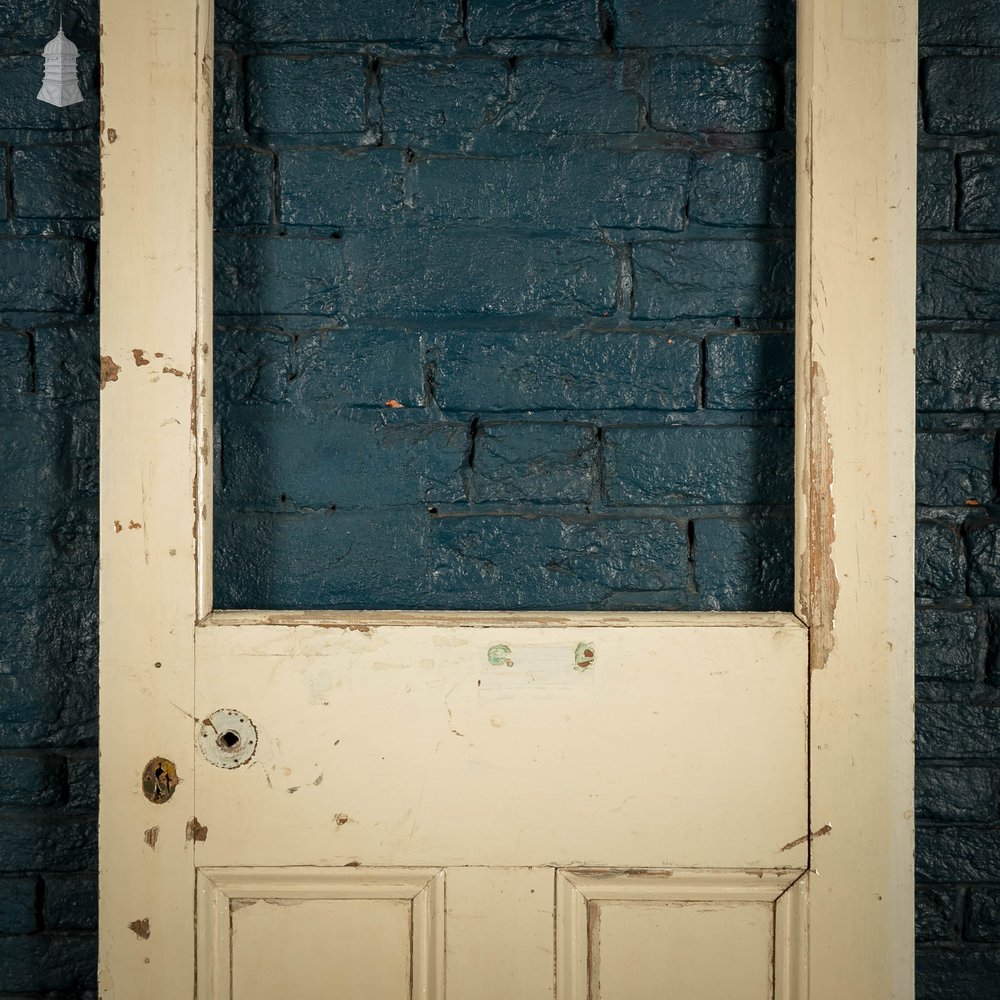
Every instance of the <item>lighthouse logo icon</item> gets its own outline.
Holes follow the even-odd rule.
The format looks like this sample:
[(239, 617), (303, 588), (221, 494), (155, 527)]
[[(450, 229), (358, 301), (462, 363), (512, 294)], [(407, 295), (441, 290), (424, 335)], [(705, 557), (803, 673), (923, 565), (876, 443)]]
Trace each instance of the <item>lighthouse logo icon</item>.
[(63, 34), (62, 22), (60, 18), (60, 26), (58, 34), (43, 49), (45, 64), (43, 82), (37, 99), (59, 107), (64, 107), (78, 103), (84, 100), (78, 83), (77, 72), (78, 47)]

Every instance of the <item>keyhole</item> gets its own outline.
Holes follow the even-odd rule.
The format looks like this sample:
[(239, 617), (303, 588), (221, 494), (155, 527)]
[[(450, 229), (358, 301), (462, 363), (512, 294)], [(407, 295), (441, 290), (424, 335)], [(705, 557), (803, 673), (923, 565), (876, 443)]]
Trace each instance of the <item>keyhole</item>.
[(228, 730), (220, 735), (217, 742), (220, 747), (224, 749), (231, 750), (239, 744), (240, 738), (238, 734), (232, 730)]

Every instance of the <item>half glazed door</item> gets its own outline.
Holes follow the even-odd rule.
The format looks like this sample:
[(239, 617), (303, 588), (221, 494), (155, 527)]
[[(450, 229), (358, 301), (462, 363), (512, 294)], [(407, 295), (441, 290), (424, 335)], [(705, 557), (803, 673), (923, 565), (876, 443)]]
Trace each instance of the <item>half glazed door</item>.
[(102, 451), (102, 646), (101, 995), (106, 998), (263, 1000), (268, 997), (481, 1000), (909, 998), (912, 994), (910, 695), (911, 662), (915, 1), (799, 2), (796, 612), (784, 614), (655, 614), (220, 612), (211, 610), (211, 215), (212, 9), (189, 0), (106, 0), (103, 6)]

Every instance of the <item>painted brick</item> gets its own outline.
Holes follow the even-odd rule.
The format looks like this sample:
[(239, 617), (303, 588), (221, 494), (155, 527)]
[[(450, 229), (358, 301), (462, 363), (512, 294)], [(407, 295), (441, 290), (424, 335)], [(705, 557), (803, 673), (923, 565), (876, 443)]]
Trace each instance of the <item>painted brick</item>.
[(362, 58), (354, 56), (252, 56), (247, 63), (248, 87), (248, 126), (251, 131), (277, 135), (281, 134), (319, 136), (360, 136), (365, 130), (365, 64)]
[(1000, 157), (990, 153), (969, 153), (959, 157), (959, 169), (961, 180), (958, 211), (958, 228), (963, 230), (982, 231), (1000, 231)]
[(98, 893), (96, 881), (91, 873), (65, 875), (47, 875), (44, 880), (45, 919), (46, 927), (51, 930), (97, 930)]
[(469, 40), (474, 46), (501, 40), (544, 40), (597, 43), (601, 36), (597, 0), (529, 0), (515, 4), (498, 4), (489, 0), (470, 0), (468, 5), (467, 28)]
[(99, 488), (99, 406), (96, 400), (88, 404), (79, 404), (66, 418), (71, 425), (69, 446), (63, 470), (64, 477), (68, 476), (72, 484), (72, 490), (78, 496), (98, 497)]
[(295, 384), (297, 369), (294, 335), (249, 327), (235, 326), (216, 329), (213, 346), (215, 411), (218, 416), (227, 405), (252, 401), (269, 403), (286, 401), (289, 397), (289, 388)]
[(997, 774), (989, 768), (963, 766), (955, 767), (932, 767), (922, 766), (917, 771), (915, 793), (917, 818), (942, 822), (990, 822), (997, 820), (998, 810)]
[(345, 152), (330, 150), (290, 150), (279, 155), (281, 182), (281, 220), (292, 225), (384, 225), (398, 220), (402, 204), (404, 154), (397, 150), (372, 148)]
[(407, 408), (424, 404), (424, 376), (419, 335), (391, 330), (360, 328), (305, 333), (293, 338), (285, 334), (250, 328), (217, 331), (215, 348), (217, 400), (222, 406), (234, 402), (287, 402), (323, 405), (331, 407), (350, 406), (384, 407), (394, 400)]
[(690, 410), (697, 408), (700, 377), (700, 349), (698, 340), (686, 337), (621, 331), (608, 334), (534, 332), (528, 331), (438, 333), (430, 342), (428, 355), (432, 368), (435, 400), (443, 410), (494, 412), (538, 410), (596, 410), (607, 409)]
[[(224, 508), (216, 514), (215, 583), (215, 607), (408, 609), (441, 606), (431, 602), (426, 585), (429, 516), (422, 508), (355, 512), (340, 511), (308, 514), (232, 513)], [(412, 555), (400, 566), (400, 553)]]
[(972, 888), (969, 893), (969, 900), (965, 926), (964, 937), (967, 941), (993, 943), (1000, 942), (1000, 888)]
[(740, 153), (716, 152), (699, 157), (696, 161), (690, 201), (690, 217), (692, 222), (721, 227), (757, 227), (770, 226), (788, 228), (794, 224), (795, 193), (795, 178), (794, 161), (788, 158), (775, 159), (763, 153)]
[(960, 505), (970, 501), (980, 504), (987, 504), (993, 496), (993, 462), (996, 441), (993, 434), (954, 432), (924, 432), (917, 435), (916, 483), (916, 499), (918, 504), (942, 506), (947, 505)]
[(344, 276), (343, 251), (340, 240), (324, 239), (291, 239), (276, 237), (247, 238), (221, 237), (215, 240), (215, 306), (217, 314), (270, 315), (280, 314), (326, 316), (340, 312)]
[(96, 951), (92, 937), (88, 936), (58, 934), (0, 937), (0, 967), (3, 971), (3, 989), (12, 993), (23, 993), (50, 990), (78, 990), (94, 986), (96, 979)]
[(22, 218), (95, 219), (99, 213), (99, 155), (92, 143), (77, 145), (39, 146), (15, 149), (12, 154), (14, 215)]
[(952, 223), (955, 182), (955, 164), (953, 154), (948, 150), (935, 149), (918, 151), (917, 212), (918, 229), (949, 229)]
[(917, 597), (935, 600), (964, 598), (966, 569), (965, 554), (958, 532), (950, 525), (924, 521), (916, 525), (916, 550), (915, 587)]
[(1000, 244), (984, 242), (937, 242), (921, 244), (918, 253), (918, 290), (917, 303), (918, 317), (925, 319), (951, 319), (988, 320), (1000, 314), (1000, 291), (994, 278), (1000, 263)]
[(586, 519), (568, 520), (551, 517), (451, 517), (435, 519), (432, 526), (433, 562), (431, 581), (433, 606), (458, 608), (533, 609), (613, 608), (623, 606), (675, 606), (689, 598), (687, 542), (683, 526), (674, 521), (646, 518), (618, 521)]
[(926, 127), (928, 132), (944, 134), (988, 134), (1000, 130), (1000, 110), (995, 99), (1000, 83), (1000, 58), (959, 56), (927, 59), (923, 67)]
[(410, 332), (356, 327), (297, 339), (295, 347), (295, 368), (287, 382), (289, 398), (293, 401), (313, 404), (392, 407), (393, 401), (407, 407), (418, 407), (424, 404), (424, 372), (421, 355), (421, 337)]
[[(51, 872), (74, 872), (83, 869), (96, 870), (96, 816), (64, 815), (49, 810), (18, 814), (16, 820), (6, 819), (0, 826), (0, 871), (15, 873), (34, 870), (43, 870)], [(0, 969), (5, 966), (0, 959)]]
[(618, 57), (519, 57), (514, 74), (512, 101), (498, 119), (503, 126), (516, 130), (548, 135), (607, 134), (633, 133), (639, 130), (640, 102), (635, 80), (635, 67)]
[(1000, 524), (989, 521), (976, 526), (970, 530), (968, 539), (970, 563), (969, 580), (970, 592), (976, 596), (1000, 596)]
[(599, 227), (641, 228), (678, 231), (684, 228), (687, 196), (688, 155), (647, 150), (625, 153), (580, 151), (510, 159), (451, 157), (418, 159), (406, 173), (405, 205), (419, 217), (437, 223), (457, 221), (523, 225), (556, 230)]
[(646, 427), (642, 428), (608, 428), (604, 434), (606, 495), (610, 503), (629, 505), (707, 504), (756, 504), (791, 503), (793, 472), (792, 432), (789, 428), (703, 427)]
[(0, 476), (0, 508), (23, 508), (30, 504), (45, 505), (53, 502), (63, 487), (65, 472), (61, 462), (62, 457), (52, 421), (42, 419), (30, 412), (0, 411), (0, 438), (3, 442), (4, 454), (1, 463), (6, 475)]
[(429, 0), (384, 0), (377, 4), (355, 3), (317, 3), (313, 0), (284, 0), (280, 5), (264, 0), (220, 0), (217, 6), (217, 31), (220, 38), (233, 41), (260, 41), (269, 43), (354, 41), (359, 42), (429, 42), (444, 38), (458, 18), (458, 5)]
[(621, 0), (615, 7), (617, 22), (616, 43), (627, 47), (663, 46), (734, 46), (765, 45), (771, 48), (791, 45), (794, 25), (794, 6), (789, 0), (713, 0), (709, 3), (699, 0), (661, 0), (655, 3), (644, 0)]
[(22, 394), (27, 393), (31, 372), (29, 350), (31, 345), (28, 334), (5, 330), (0, 332), (0, 406), (20, 405)]
[(919, 1000), (992, 1000), (996, 995), (996, 985), (1000, 978), (1000, 954), (994, 951), (968, 950), (954, 950), (943, 948), (923, 949), (917, 962), (916, 977), (916, 995)]
[(345, 291), (350, 314), (359, 317), (478, 317), (501, 315), (578, 316), (609, 314), (615, 307), (619, 266), (614, 249), (601, 241), (497, 234), (486, 231), (427, 230), (416, 228), (381, 234), (368, 232), (343, 241), (347, 275)]
[(789, 518), (736, 519), (716, 518), (699, 519), (694, 526), (694, 548), (698, 609), (723, 611), (750, 610), (790, 610), (792, 606), (793, 578), (793, 521)]
[(467, 58), (451, 60), (416, 60), (396, 63), (384, 60), (380, 67), (382, 125), (386, 140), (399, 145), (425, 146), (436, 144), (442, 136), (474, 132), (494, 123), (507, 101), (508, 85), (508, 68), (505, 61), (497, 59)]
[(16, 934), (30, 934), (38, 930), (38, 880), (34, 877), (18, 876), (0, 878), (0, 936)]
[(650, 117), (654, 129), (675, 132), (714, 132), (741, 133), (775, 130), (779, 125), (780, 74), (773, 63), (758, 58), (736, 57), (726, 59), (689, 55), (665, 55), (653, 58), (650, 79)]
[(213, 127), (217, 138), (244, 133), (246, 125), (244, 117), (245, 103), (245, 85), (240, 58), (235, 52), (225, 50), (217, 47), (214, 60)]
[(274, 159), (270, 154), (243, 147), (217, 147), (215, 151), (214, 170), (214, 203), (215, 225), (222, 228), (242, 225), (271, 223), (273, 214)]
[(949, 611), (924, 609), (917, 612), (915, 628), (915, 656), (917, 677), (923, 679), (972, 682), (982, 677), (986, 647), (986, 637), (980, 613), (973, 611)]
[(550, 423), (504, 423), (480, 425), (474, 441), (472, 476), (473, 499), (480, 502), (583, 504), (590, 500), (597, 476), (597, 440), (595, 427)]
[(968, 412), (1000, 410), (1000, 336), (987, 332), (953, 332), (918, 333), (917, 362), (917, 405), (922, 412)]
[(99, 762), (96, 756), (72, 756), (67, 759), (68, 807), (72, 809), (98, 809), (99, 770)]
[(41, 398), (69, 402), (93, 401), (98, 397), (99, 337), (97, 322), (73, 316), (68, 322), (50, 326), (36, 326), (34, 332), (34, 360), (35, 390)]
[(918, 827), (916, 841), (916, 876), (918, 881), (933, 882), (967, 882), (1000, 881), (1000, 829), (965, 826)]
[(82, 102), (61, 109), (35, 99), (40, 85), (42, 62), (39, 55), (0, 56), (0, 121), (3, 129), (32, 129), (63, 132), (86, 129), (95, 125), (98, 118), (98, 101), (95, 83), (96, 58), (94, 53), (81, 51), (78, 62), (78, 76), (84, 98)]
[(969, 705), (957, 703), (934, 703), (917, 705), (918, 721), (916, 739), (916, 751), (918, 758), (979, 758), (1000, 757), (1000, 705)]
[(686, 241), (638, 243), (633, 247), (635, 316), (642, 319), (677, 319), (703, 317), (744, 317), (787, 318), (793, 314), (794, 269), (792, 248), (786, 243), (737, 240), (684, 240)]
[(0, 752), (0, 806), (46, 806), (58, 803), (62, 795), (62, 767), (58, 758), (47, 754), (31, 754)]
[(0, 312), (81, 312), (84, 302), (86, 279), (86, 268), (83, 242), (75, 240), (50, 238), (0, 238)]
[[(42, 46), (50, 40), (58, 26), (58, 16), (53, 20), (51, 8), (26, 0), (5, 0), (0, 13), (0, 39), (4, 44), (17, 46), (20, 50), (39, 48), (40, 41)], [(98, 39), (98, 6), (91, 0), (61, 0), (58, 13), (63, 17), (67, 36), (71, 37), (78, 46), (96, 46)]]
[[(42, 590), (51, 568), (52, 548), (48, 537), (47, 522), (50, 517), (40, 511), (6, 510), (0, 509), (0, 578), (4, 579), (7, 585), (0, 593), (0, 607), (9, 606), (9, 602), (30, 604)], [(0, 698), (0, 717), (9, 705)], [(0, 686), (5, 679), (0, 674)]]
[(710, 335), (705, 342), (705, 406), (710, 409), (734, 410), (787, 411), (794, 406), (794, 338), (787, 334), (751, 334)]
[(918, 888), (915, 895), (916, 917), (916, 938), (918, 943), (925, 943), (955, 940), (962, 926), (958, 908), (958, 895), (955, 889)]
[(922, 45), (959, 45), (982, 46), (1000, 44), (1000, 23), (994, 7), (979, 0), (921, 0), (919, 25), (920, 29), (920, 41)]
[(355, 411), (342, 415), (278, 409), (265, 413), (252, 406), (231, 412), (223, 421), (223, 501), (279, 511), (287, 506), (315, 509), (339, 508), (367, 510), (400, 505), (465, 500), (461, 473), (470, 447), (466, 425), (408, 419), (404, 410)]

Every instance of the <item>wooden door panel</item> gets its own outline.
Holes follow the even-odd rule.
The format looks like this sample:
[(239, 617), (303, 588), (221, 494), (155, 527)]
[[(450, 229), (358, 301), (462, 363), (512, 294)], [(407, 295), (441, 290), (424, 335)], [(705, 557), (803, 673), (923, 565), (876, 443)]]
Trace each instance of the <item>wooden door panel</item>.
[(294, 867), (290, 868), (206, 868), (198, 872), (198, 1000), (269, 1000), (280, 995), (310, 1000), (444, 1000), (641, 1000), (795, 1000), (805, 959), (801, 872), (788, 870), (727, 871), (453, 867), (447, 869)]
[(359, 631), (315, 627), (207, 626), (197, 630), (199, 720), (228, 707), (250, 717), (257, 730), (257, 750), (244, 767), (223, 769), (200, 754), (195, 765), (198, 821), (211, 832), (197, 847), (200, 865), (607, 865), (622, 867), (804, 867), (806, 856), (806, 631), (792, 615), (774, 615), (770, 624), (740, 628), (719, 625), (627, 628), (589, 627), (439, 629), (416, 626), (388, 626)]

